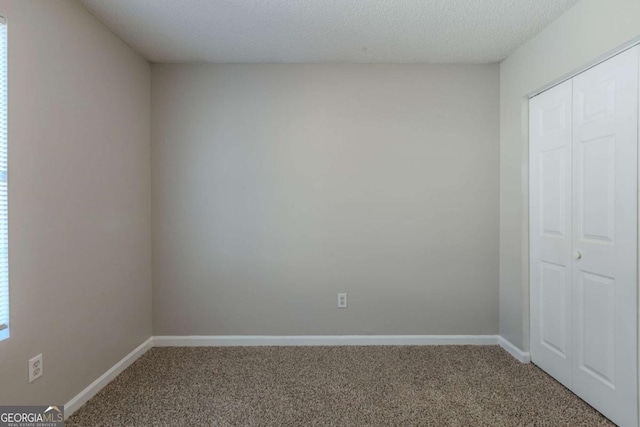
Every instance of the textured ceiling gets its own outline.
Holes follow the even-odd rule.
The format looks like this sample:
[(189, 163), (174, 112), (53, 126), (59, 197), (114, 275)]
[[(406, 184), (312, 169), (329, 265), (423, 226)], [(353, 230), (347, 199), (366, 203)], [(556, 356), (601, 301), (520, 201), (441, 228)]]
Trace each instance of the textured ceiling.
[(80, 0), (94, 15), (139, 52), (153, 62), (263, 63), (310, 63), (333, 62), (366, 63), (487, 63), (501, 61), (579, 0)]

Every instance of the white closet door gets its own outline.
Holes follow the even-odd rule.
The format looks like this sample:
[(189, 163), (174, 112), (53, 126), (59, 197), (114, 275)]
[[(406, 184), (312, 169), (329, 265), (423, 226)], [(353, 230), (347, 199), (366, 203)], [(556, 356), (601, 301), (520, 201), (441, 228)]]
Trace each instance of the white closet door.
[(571, 251), (572, 229), (571, 216), (572, 186), (572, 81), (567, 81), (530, 100), (530, 224), (531, 260), (530, 264), (532, 313), (531, 334), (532, 361), (566, 386), (571, 387), (572, 340), (571, 335), (571, 288), (572, 268)]
[(637, 275), (638, 107), (638, 48), (633, 48), (573, 78), (574, 105), (573, 112), (573, 331), (573, 391), (620, 426), (638, 426), (637, 367)]

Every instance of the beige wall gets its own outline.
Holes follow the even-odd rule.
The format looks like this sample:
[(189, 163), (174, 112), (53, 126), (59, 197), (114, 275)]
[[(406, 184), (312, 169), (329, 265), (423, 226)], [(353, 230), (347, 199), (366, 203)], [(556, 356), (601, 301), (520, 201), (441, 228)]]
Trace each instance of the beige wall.
[(520, 48), (500, 65), (500, 201), (500, 334), (522, 349), (529, 349), (528, 222), (527, 213), (528, 209), (527, 154), (528, 147), (527, 134), (528, 107), (526, 96), (553, 81), (580, 68), (613, 49), (640, 35), (640, 0), (583, 0), (532, 40)]
[[(150, 210), (150, 126), (149, 122), (150, 66), (73, 1), (60, 0), (32, 1), (0, 0), (0, 15), (7, 17), (9, 32), (9, 158), (11, 338), (0, 342), (0, 404), (64, 404), (151, 335)], [(44, 376), (30, 385), (27, 380), (27, 360), (40, 353), (44, 355)]]
[[(495, 334), (498, 328), (498, 113), (498, 66), (334, 65), (152, 65), (152, 195), (154, 239), (154, 335), (202, 334), (206, 335), (421, 334)], [(349, 309), (336, 310), (336, 292), (349, 292)]]

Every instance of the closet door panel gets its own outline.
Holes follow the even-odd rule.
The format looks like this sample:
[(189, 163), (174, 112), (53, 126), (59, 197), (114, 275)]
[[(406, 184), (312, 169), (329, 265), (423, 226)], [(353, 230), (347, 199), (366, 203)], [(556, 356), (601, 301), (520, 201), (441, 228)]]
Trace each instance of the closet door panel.
[(637, 246), (638, 84), (638, 48), (633, 48), (573, 78), (573, 254), (573, 338), (572, 389), (581, 397), (620, 426), (637, 426)]
[(530, 221), (531, 261), (530, 269), (532, 312), (531, 337), (531, 350), (533, 362), (545, 370), (563, 384), (571, 386), (571, 282), (572, 278), (571, 259), (571, 224), (572, 112), (572, 84), (569, 80), (533, 98), (530, 103)]

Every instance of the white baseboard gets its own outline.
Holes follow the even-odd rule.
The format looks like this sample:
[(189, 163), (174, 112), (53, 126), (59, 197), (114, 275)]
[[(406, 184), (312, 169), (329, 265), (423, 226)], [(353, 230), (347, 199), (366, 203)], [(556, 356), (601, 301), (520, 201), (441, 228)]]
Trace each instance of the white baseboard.
[(529, 352), (525, 352), (520, 349), (513, 344), (505, 338), (500, 335), (498, 339), (498, 344), (506, 351), (510, 354), (516, 359), (522, 363), (527, 364), (531, 362), (531, 357)]
[(117, 363), (68, 402), (65, 406), (65, 419), (69, 417), (118, 375), (152, 347), (184, 347), (255, 346), (351, 346), (382, 345), (416, 345), (420, 346), (435, 345), (499, 345), (515, 358), (523, 363), (530, 363), (530, 354), (521, 350), (504, 338), (498, 335), (343, 335), (341, 336), (155, 336), (148, 339)]
[(154, 347), (166, 347), (179, 346), (183, 347), (214, 346), (321, 346), (362, 345), (498, 345), (498, 336), (494, 335), (346, 335), (342, 336), (154, 336)]
[(65, 419), (69, 417), (117, 376), (153, 346), (153, 337), (150, 337), (122, 359), (73, 398), (64, 405), (64, 411)]

